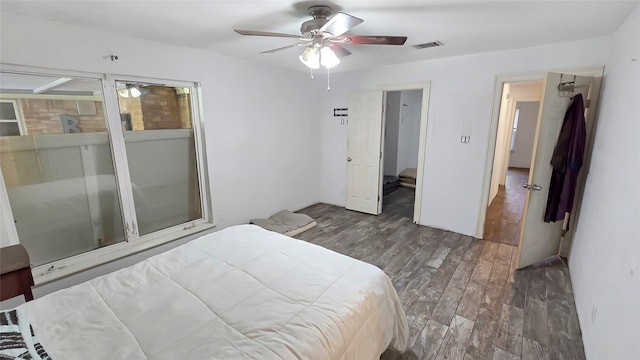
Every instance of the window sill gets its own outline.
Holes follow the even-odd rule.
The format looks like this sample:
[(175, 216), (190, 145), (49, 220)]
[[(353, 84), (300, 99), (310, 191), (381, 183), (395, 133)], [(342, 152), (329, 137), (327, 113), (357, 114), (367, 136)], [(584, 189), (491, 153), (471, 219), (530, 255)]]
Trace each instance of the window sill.
[(35, 267), (32, 270), (35, 286), (39, 286), (52, 281), (75, 274), (76, 273), (140, 252), (207, 230), (214, 228), (215, 224), (203, 221), (188, 229), (183, 229), (173, 232), (164, 232), (155, 236), (151, 236), (146, 239), (133, 242), (123, 242), (67, 258), (43, 265)]

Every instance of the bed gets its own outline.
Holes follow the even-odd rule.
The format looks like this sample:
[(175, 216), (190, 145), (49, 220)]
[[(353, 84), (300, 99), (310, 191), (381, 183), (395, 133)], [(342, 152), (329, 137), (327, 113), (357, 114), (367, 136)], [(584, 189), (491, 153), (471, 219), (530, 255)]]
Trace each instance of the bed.
[(164, 253), (147, 259), (135, 265), (21, 305), (17, 309), (26, 324), (30, 323), (40, 344), (53, 359), (274, 359), (377, 359), (389, 347), (402, 351), (407, 346), (408, 328), (403, 310), (390, 280), (379, 268), (306, 242), (268, 231), (253, 225), (240, 225), (209, 234)]

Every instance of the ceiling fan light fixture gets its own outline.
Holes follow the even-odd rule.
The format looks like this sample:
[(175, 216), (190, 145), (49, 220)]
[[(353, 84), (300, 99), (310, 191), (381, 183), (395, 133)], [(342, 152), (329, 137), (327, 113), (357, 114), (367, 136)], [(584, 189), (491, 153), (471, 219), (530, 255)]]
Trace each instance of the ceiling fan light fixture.
[(315, 46), (311, 46), (306, 48), (303, 53), (299, 56), (299, 60), (310, 69), (320, 69), (320, 54), (318, 50)]
[(328, 69), (332, 68), (340, 63), (340, 60), (332, 49), (328, 46), (323, 46), (320, 51), (320, 55), (321, 65)]

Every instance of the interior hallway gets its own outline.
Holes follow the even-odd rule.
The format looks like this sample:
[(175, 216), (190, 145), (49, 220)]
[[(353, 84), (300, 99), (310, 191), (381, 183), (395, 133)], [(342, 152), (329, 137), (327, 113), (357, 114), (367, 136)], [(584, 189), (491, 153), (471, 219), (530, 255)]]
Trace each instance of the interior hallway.
[(469, 236), (413, 224), (410, 218), (388, 212), (376, 216), (365, 214), (326, 204), (317, 204), (299, 211), (315, 218), (318, 226), (295, 237), (372, 264), (382, 269), (392, 280), (406, 315), (409, 326), (409, 349), (402, 354), (389, 350), (380, 358), (386, 360), (424, 360), (428, 359), (493, 360), (513, 359), (580, 360), (585, 358), (582, 341), (568, 268), (560, 262), (518, 270), (513, 270), (517, 247), (503, 243), (475, 239)]
[(484, 239), (490, 241), (504, 243), (511, 245), (517, 246), (519, 242), (521, 223), (521, 219), (527, 190), (523, 188), (523, 184), (527, 183), (528, 179), (529, 169), (513, 168), (509, 168), (507, 174), (506, 182), (505, 186), (500, 186), (498, 193), (488, 209), (486, 216), (484, 232)]

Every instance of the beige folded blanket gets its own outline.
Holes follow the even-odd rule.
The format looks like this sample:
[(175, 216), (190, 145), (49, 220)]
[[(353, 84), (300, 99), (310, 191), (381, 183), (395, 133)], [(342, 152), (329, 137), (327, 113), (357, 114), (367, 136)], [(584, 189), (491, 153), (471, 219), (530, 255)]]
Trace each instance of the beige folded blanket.
[(251, 223), (268, 230), (284, 234), (288, 236), (293, 236), (310, 229), (316, 226), (317, 224), (314, 219), (304, 214), (293, 213), (287, 210), (283, 210), (266, 219), (251, 219)]
[(417, 176), (417, 169), (413, 168), (408, 168), (404, 170), (399, 174), (400, 179), (401, 178), (408, 178), (413, 179), (415, 180)]

